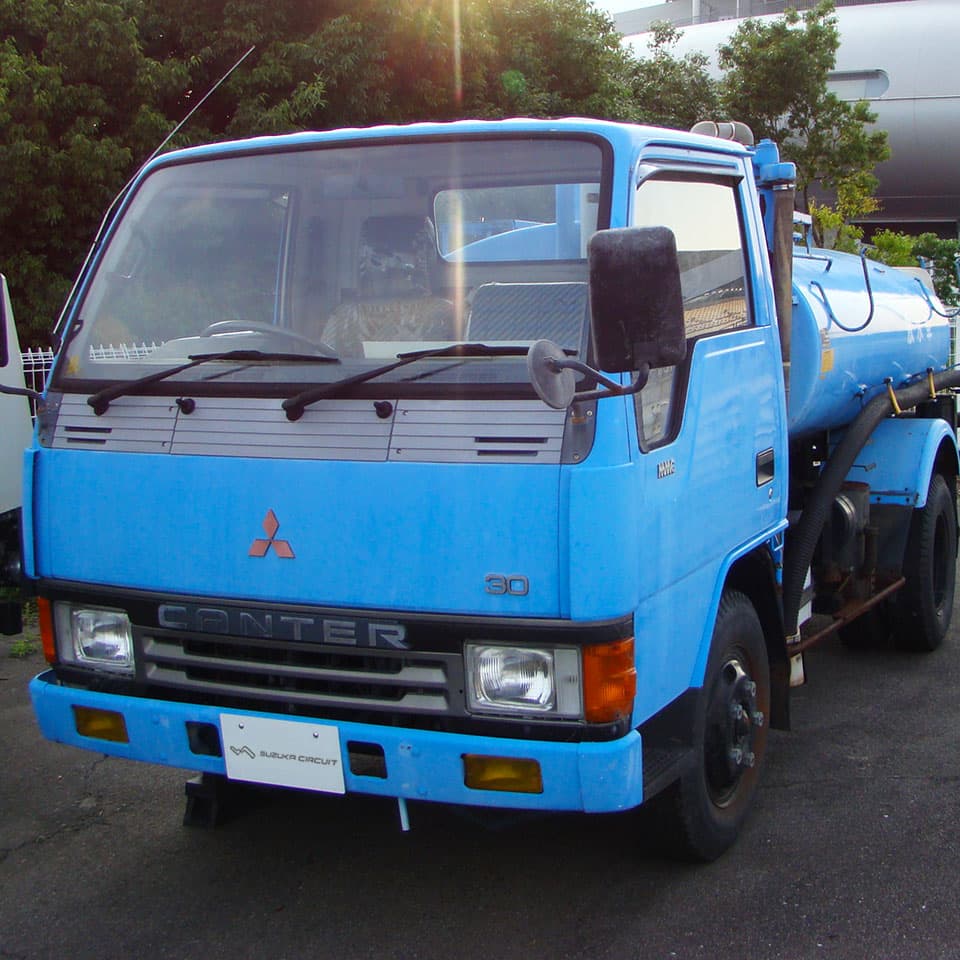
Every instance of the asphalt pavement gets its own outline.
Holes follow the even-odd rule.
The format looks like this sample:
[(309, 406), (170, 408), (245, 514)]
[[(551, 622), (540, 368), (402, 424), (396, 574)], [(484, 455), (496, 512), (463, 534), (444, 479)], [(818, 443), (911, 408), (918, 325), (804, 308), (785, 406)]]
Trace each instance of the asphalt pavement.
[(848, 650), (832, 639), (808, 654), (808, 685), (793, 692), (793, 731), (774, 732), (757, 804), (739, 843), (715, 864), (691, 867), (653, 857), (637, 816), (483, 815), (452, 807), (410, 804), (411, 832), (401, 833), (395, 803), (379, 799), (326, 797), (288, 792), (260, 796), (237, 818), (214, 831), (182, 827), (184, 772), (113, 759), (48, 743), (38, 734), (25, 685), (43, 666), (42, 655), (8, 656), (18, 638), (0, 639), (0, 959), (269, 958), (436, 960), (695, 958), (751, 960), (826, 958), (925, 960), (960, 958), (960, 633), (955, 626), (942, 649), (927, 655)]

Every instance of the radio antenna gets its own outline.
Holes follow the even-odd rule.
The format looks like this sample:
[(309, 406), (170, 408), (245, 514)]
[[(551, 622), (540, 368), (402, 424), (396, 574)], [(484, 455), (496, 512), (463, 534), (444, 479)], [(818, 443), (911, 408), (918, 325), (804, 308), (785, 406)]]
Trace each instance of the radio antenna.
[(226, 72), (188, 112), (144, 162), (144, 166), (155, 158), (178, 132), (183, 128), (193, 115), (202, 105), (233, 73), (256, 48), (253, 44)]
[(102, 219), (97, 233), (51, 333), (51, 340), (56, 351), (61, 344), (60, 333), (68, 313), (73, 304), (77, 291), (79, 280), (100, 243), (106, 228), (121, 200), (127, 193), (136, 178), (147, 164), (160, 154), (173, 137), (178, 133), (202, 105), (232, 74), (257, 47), (253, 44), (226, 72), (188, 112), (141, 165), (112, 201)]

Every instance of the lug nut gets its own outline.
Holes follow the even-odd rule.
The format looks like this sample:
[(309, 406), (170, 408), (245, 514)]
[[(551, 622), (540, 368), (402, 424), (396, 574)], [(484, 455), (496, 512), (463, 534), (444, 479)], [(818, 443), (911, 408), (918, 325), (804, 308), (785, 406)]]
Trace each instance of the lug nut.
[(762, 711), (756, 710), (751, 715), (751, 720), (755, 727), (762, 727), (765, 722), (765, 716)]

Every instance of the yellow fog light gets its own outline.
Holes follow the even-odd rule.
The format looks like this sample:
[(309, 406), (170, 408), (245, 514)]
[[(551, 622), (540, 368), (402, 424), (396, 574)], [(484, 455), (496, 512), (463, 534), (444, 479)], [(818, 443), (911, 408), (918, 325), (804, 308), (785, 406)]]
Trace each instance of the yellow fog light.
[(73, 706), (76, 728), (78, 733), (84, 736), (120, 743), (130, 743), (123, 715), (113, 711)]
[(470, 789), (530, 793), (539, 794), (543, 792), (543, 782), (539, 762), (532, 759), (524, 759), (478, 755), (463, 755), (465, 785)]

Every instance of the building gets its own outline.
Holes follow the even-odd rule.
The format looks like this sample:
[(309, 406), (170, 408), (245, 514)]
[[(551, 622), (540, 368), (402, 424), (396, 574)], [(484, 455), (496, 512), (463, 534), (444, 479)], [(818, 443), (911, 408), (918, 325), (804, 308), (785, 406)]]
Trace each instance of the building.
[[(892, 158), (878, 167), (880, 210), (867, 221), (873, 226), (886, 225), (913, 233), (932, 230), (943, 236), (960, 237), (960, 73), (952, 69), (960, 27), (960, 3), (955, 0), (836, 0), (841, 42), (829, 86), (844, 100), (867, 99), (877, 116), (877, 126), (888, 132)], [(666, 3), (616, 15), (615, 21), (636, 56), (646, 55), (647, 31), (655, 20), (668, 20), (683, 30), (677, 54), (698, 50), (712, 56), (716, 71), (716, 50), (735, 30), (738, 17), (778, 14), (787, 6), (803, 9), (816, 5), (812, 0), (670, 0)]]
[[(624, 36), (647, 32), (655, 21), (667, 21), (678, 27), (683, 27), (727, 20), (781, 14), (790, 8), (802, 11), (816, 6), (819, 0), (666, 0), (658, 4), (616, 14), (614, 18), (617, 27)], [(836, 7), (868, 5), (879, 3), (902, 2), (902, 0), (834, 0)]]

